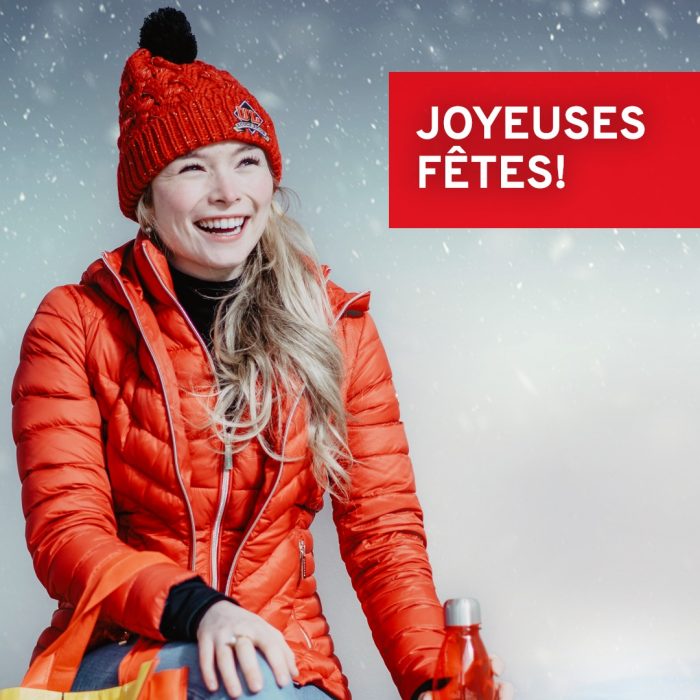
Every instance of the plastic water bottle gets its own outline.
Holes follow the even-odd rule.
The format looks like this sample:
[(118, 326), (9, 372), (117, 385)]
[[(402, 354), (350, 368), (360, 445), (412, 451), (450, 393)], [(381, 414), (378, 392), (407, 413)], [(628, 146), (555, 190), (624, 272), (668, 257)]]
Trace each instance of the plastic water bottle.
[(496, 700), (495, 684), (490, 659), (480, 636), (481, 615), (478, 601), (470, 598), (449, 599), (444, 606), (446, 632), (436, 670), (432, 691), (434, 700)]

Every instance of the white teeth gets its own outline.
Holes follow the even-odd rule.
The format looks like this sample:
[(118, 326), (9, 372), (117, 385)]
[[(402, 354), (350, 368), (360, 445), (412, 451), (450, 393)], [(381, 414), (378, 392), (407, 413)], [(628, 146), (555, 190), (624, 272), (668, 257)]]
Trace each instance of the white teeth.
[(245, 217), (237, 217), (233, 218), (225, 218), (201, 220), (197, 222), (197, 226), (205, 230), (214, 231), (212, 230), (231, 229), (240, 227), (244, 224)]

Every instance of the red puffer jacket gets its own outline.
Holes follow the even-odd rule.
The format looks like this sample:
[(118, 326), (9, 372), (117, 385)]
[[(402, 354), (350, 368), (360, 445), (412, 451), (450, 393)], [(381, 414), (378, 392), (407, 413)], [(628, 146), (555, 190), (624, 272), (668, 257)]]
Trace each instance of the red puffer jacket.
[[(207, 427), (202, 395), (212, 384), (211, 361), (207, 351), (176, 300), (165, 256), (149, 241), (141, 236), (91, 264), (80, 284), (56, 288), (45, 297), (26, 333), (13, 389), (13, 427), (22, 482), (27, 541), (38, 577), (60, 605), (37, 647), (46, 647), (65, 627), (93, 568), (132, 549), (163, 551), (173, 563), (146, 568), (108, 599), (95, 642), (130, 631), (160, 640), (159, 623), (170, 587), (196, 574), (281, 630), (296, 654), (302, 684), (316, 683), (338, 698), (351, 698), (316, 593), (310, 524), (324, 497), (311, 474), (303, 396), (289, 396), (276, 419), (272, 447), (286, 458), (280, 463), (268, 457), (255, 442), (233, 456), (233, 468)], [(442, 611), (435, 594), (407, 446), (387, 359), (368, 309), (369, 293), (350, 295), (329, 281), (326, 288), (336, 315), (336, 334), (346, 360), (346, 406), (355, 417), (349, 424), (349, 444), (355, 459), (349, 500), (332, 503), (342, 555), (380, 651), (404, 699), (429, 677), (442, 639)]]

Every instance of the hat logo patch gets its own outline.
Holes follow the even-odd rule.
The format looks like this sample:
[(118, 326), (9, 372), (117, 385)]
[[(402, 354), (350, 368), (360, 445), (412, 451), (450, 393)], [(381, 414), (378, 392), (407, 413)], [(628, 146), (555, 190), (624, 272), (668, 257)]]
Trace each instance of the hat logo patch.
[(234, 127), (236, 132), (248, 131), (252, 134), (258, 134), (267, 141), (271, 139), (262, 126), (264, 120), (248, 101), (244, 100), (234, 109), (233, 114), (238, 120)]

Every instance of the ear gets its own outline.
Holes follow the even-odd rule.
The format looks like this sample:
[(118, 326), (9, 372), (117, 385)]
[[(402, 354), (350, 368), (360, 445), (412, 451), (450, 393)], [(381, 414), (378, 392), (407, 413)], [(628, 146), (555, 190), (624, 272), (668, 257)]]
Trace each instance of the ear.
[(156, 227), (155, 214), (151, 184), (149, 184), (137, 203), (136, 212), (137, 220), (143, 230), (146, 234), (150, 235), (154, 232)]

